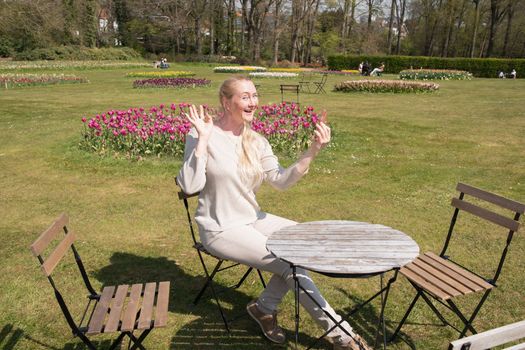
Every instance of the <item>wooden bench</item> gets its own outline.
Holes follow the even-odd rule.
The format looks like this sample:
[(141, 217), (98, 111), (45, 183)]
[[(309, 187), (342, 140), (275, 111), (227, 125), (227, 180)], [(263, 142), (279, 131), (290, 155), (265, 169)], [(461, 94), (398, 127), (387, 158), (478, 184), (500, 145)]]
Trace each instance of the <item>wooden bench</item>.
[(521, 350), (525, 349), (525, 320), (507, 325), (464, 338), (451, 342), (448, 349), (451, 350), (482, 350), (509, 343), (517, 340), (524, 339), (522, 343), (506, 348), (506, 350)]
[[(37, 238), (30, 248), (34, 256), (38, 258), (43, 272), (50, 282), (59, 305), (74, 335), (79, 337), (89, 349), (97, 349), (88, 337), (93, 335), (120, 332), (120, 334), (111, 345), (110, 349), (116, 348), (126, 335), (133, 343), (132, 349), (138, 348), (144, 349), (142, 342), (153, 328), (163, 327), (167, 325), (170, 282), (166, 281), (158, 283), (154, 282), (142, 284), (111, 286), (104, 287), (101, 294), (95, 291), (90, 282), (82, 261), (74, 245), (76, 237), (73, 231), (68, 230), (69, 219), (66, 214), (62, 214), (52, 225)], [(76, 322), (69, 310), (51, 275), (62, 259), (71, 248), (77, 265), (85, 286), (88, 292), (87, 303), (79, 322)], [(49, 245), (59, 237), (62, 231), (64, 234), (53, 251)], [(52, 250), (46, 258), (42, 254), (48, 249)], [(132, 333), (137, 330), (142, 331), (138, 337)]]

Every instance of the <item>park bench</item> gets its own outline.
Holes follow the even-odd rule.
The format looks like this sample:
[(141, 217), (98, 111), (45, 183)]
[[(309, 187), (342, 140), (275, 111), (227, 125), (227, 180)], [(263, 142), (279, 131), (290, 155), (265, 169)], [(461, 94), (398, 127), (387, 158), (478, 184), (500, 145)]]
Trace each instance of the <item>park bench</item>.
[[(133, 344), (132, 349), (138, 348), (144, 349), (142, 342), (153, 328), (165, 327), (167, 323), (170, 283), (166, 281), (158, 283), (154, 282), (144, 284), (138, 283), (131, 285), (105, 286), (101, 293), (97, 293), (91, 284), (79, 254), (74, 245), (76, 237), (74, 232), (68, 229), (69, 219), (66, 214), (61, 214), (55, 222), (34, 241), (30, 248), (34, 256), (38, 258), (43, 272), (52, 286), (56, 298), (63, 314), (74, 335), (82, 340), (89, 349), (96, 349), (95, 344), (90, 340), (90, 336), (119, 332), (120, 334), (111, 345), (109, 349), (115, 349), (127, 335)], [(88, 293), (86, 306), (78, 324), (75, 320), (69, 309), (52, 276), (53, 272), (70, 248), (81, 276)], [(62, 232), (64, 234), (56, 245), (50, 244), (58, 239)], [(52, 250), (47, 257), (43, 256), (44, 251)], [(133, 335), (134, 331), (142, 331), (139, 336)]]

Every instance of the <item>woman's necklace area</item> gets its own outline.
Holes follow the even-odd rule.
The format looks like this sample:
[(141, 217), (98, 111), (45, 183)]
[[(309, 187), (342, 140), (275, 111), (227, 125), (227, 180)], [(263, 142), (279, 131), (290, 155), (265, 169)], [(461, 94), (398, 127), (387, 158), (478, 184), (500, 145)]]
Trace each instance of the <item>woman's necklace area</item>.
[(242, 136), (233, 134), (232, 132), (226, 131), (220, 126), (220, 123), (217, 123), (217, 128), (219, 128), (223, 135), (225, 135), (229, 142), (231, 143), (238, 148), (241, 142)]

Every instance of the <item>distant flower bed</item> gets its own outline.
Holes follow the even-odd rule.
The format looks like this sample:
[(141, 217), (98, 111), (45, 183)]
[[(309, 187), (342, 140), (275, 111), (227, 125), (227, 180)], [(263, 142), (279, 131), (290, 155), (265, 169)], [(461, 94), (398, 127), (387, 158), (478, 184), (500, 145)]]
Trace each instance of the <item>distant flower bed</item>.
[(404, 70), (400, 72), (400, 79), (405, 80), (468, 80), (472, 79), (472, 74), (466, 71), (456, 70), (441, 70), (421, 69), (416, 70)]
[[(111, 155), (122, 156), (132, 159), (137, 159), (148, 156), (183, 156), (185, 136), (192, 127), (186, 116), (189, 104), (185, 103), (174, 104), (155, 106), (148, 109), (140, 108), (130, 108), (126, 110), (111, 110), (97, 115), (91, 118), (83, 117), (82, 121), (84, 125), (81, 135), (80, 148), (101, 155)], [(320, 118), (311, 106), (300, 109), (298, 105), (283, 103), (263, 106), (252, 122), (252, 129), (265, 136), (269, 141), (274, 151), (290, 155), (304, 150), (312, 139), (316, 123)]]
[(341, 70), (342, 73), (349, 74), (359, 74), (359, 70)]
[(354, 80), (352, 81), (345, 81), (335, 85), (334, 90), (342, 92), (361, 92), (384, 93), (400, 93), (423, 92), (431, 92), (439, 90), (439, 85), (434, 83), (412, 82), (393, 80)]
[(133, 88), (193, 88), (198, 87), (207, 86), (212, 82), (206, 79), (190, 78), (152, 78), (150, 79), (135, 80), (133, 84)]
[(267, 68), (263, 67), (255, 66), (226, 66), (224, 67), (216, 67), (213, 69), (214, 73), (236, 73), (255, 72), (263, 72), (267, 71)]
[(6, 74), (0, 74), (0, 88), (7, 88), (27, 86), (36, 86), (57, 84), (70, 83), (86, 83), (89, 81), (85, 78), (73, 75), (57, 74), (14, 74), (8, 73)]
[(294, 78), (298, 77), (298, 73), (286, 72), (253, 72), (248, 74), (250, 75), (248, 76), (255, 78)]
[(296, 68), (269, 68), (268, 70), (271, 72), (286, 72), (297, 73), (306, 71), (310, 71), (312, 69)]
[(323, 74), (336, 75), (351, 75), (358, 74), (358, 71), (356, 70), (340, 70), (342, 71), (334, 70), (312, 70), (313, 73)]
[(190, 77), (195, 75), (195, 73), (190, 71), (145, 71), (143, 72), (131, 72), (126, 74), (126, 77), (143, 78), (169, 78), (186, 77)]
[(99, 69), (128, 68), (133, 68), (150, 67), (152, 64), (141, 62), (113, 61), (0, 61), (0, 70), (19, 70), (23, 69), (27, 70), (40, 69)]

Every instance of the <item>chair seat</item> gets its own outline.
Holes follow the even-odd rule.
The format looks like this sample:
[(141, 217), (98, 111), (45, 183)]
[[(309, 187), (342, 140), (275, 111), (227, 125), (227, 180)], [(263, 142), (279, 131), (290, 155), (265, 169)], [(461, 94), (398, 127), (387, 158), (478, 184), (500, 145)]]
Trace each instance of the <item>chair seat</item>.
[(467, 270), (431, 252), (427, 252), (417, 258), (412, 262), (400, 269), (400, 273), (407, 277), (411, 281), (431, 294), (436, 297), (443, 300), (447, 300), (459, 295), (463, 295), (493, 288), (494, 286), (478, 276)]
[(170, 282), (167, 281), (158, 283), (135, 284), (131, 285), (131, 290), (129, 285), (109, 286), (104, 287), (99, 299), (94, 308), (93, 314), (87, 328), (87, 334), (111, 333), (116, 331), (129, 332), (136, 330), (146, 330), (165, 326), (167, 322)]

